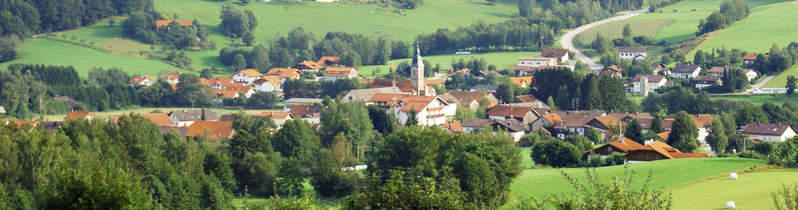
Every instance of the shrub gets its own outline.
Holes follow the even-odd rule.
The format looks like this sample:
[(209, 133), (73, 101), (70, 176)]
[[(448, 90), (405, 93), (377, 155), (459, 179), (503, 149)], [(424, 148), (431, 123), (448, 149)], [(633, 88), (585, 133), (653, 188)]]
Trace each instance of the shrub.
[(531, 158), (537, 163), (548, 165), (555, 167), (567, 167), (577, 165), (579, 164), (582, 154), (576, 146), (570, 143), (558, 140), (549, 140), (536, 144), (532, 149)]
[(775, 205), (775, 209), (780, 210), (793, 210), (798, 209), (798, 184), (791, 187), (784, 185), (781, 190), (777, 192), (771, 193), (771, 196)]

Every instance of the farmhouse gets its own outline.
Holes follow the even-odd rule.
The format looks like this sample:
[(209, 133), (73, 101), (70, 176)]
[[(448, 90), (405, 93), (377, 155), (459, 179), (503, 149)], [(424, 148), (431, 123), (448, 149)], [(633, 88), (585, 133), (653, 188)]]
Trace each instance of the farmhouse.
[(707, 75), (713, 76), (722, 77), (725, 71), (726, 72), (727, 70), (731, 70), (733, 69), (728, 66), (717, 66), (713, 67), (708, 70), (707, 71)]
[(224, 139), (230, 138), (234, 135), (235, 131), (233, 127), (233, 123), (230, 121), (214, 121), (198, 120), (189, 126), (185, 136), (189, 137), (202, 138), (206, 138), (210, 140), (217, 141)]
[(442, 98), (452, 98), (451, 103), (456, 103), (457, 105), (465, 107), (475, 112), (485, 100), (489, 100), (487, 101), (492, 102), (498, 101), (497, 100), (493, 93), (485, 92), (478, 92), (456, 91), (450, 91), (440, 97)]
[(606, 76), (620, 78), (622, 77), (622, 69), (617, 65), (611, 65), (601, 70), (600, 75), (602, 76)]
[(694, 84), (697, 89), (703, 89), (714, 85), (718, 85), (722, 86), (723, 82), (721, 78), (717, 76), (712, 76), (706, 75), (708, 76), (697, 76), (697, 77), (693, 79)]
[(246, 85), (250, 85), (256, 80), (263, 78), (264, 75), (254, 69), (244, 69), (246, 70), (241, 70), (233, 74), (233, 81), (238, 83), (242, 83)]
[(518, 66), (539, 67), (551, 66), (555, 66), (557, 64), (557, 60), (555, 58), (537, 57), (533, 57), (531, 58), (519, 58), (519, 61)]
[(634, 162), (649, 161), (665, 159), (688, 158), (708, 158), (709, 155), (701, 153), (683, 153), (677, 149), (661, 141), (650, 140), (645, 142), (645, 146), (630, 139), (623, 137), (618, 140), (612, 141), (605, 145), (586, 152), (586, 154), (596, 154), (605, 157), (614, 152), (625, 153), (627, 161)]
[(291, 120), (293, 119), (290, 114), (291, 113), (285, 112), (279, 112), (265, 111), (255, 116), (260, 117), (267, 117), (274, 121), (276, 125), (280, 126), (284, 124), (287, 120)]
[(637, 74), (632, 80), (633, 89), (633, 93), (635, 93), (643, 96), (647, 96), (649, 92), (654, 92), (661, 87), (663, 87), (667, 84), (667, 80), (665, 76), (659, 75), (643, 75)]
[(645, 47), (630, 47), (622, 46), (620, 47), (616, 47), (616, 50), (619, 54), (619, 58), (629, 60), (645, 59), (647, 56), (647, 52), (646, 54), (647, 48)]
[(279, 93), (278, 95), (282, 94), (282, 87), (281, 80), (278, 78), (270, 76), (268, 76), (260, 79), (256, 80), (253, 82), (253, 86), (257, 92), (270, 92)]
[(532, 76), (524, 76), (522, 77), (510, 77), (511, 82), (519, 86), (520, 87), (525, 88), (532, 84), (533, 78)]
[(746, 65), (752, 65), (756, 61), (756, 57), (759, 56), (755, 53), (745, 53), (747, 54), (743, 55), (743, 64)]
[(702, 68), (698, 65), (688, 64), (677, 64), (674, 69), (672, 69), (671, 73), (671, 77), (675, 78), (684, 79), (696, 78), (699, 74)]
[(321, 65), (317, 62), (311, 61), (303, 61), (294, 66), (293, 68), (301, 70), (303, 72), (313, 72), (318, 71), (323, 68), (323, 65)]
[[(201, 120), (216, 120), (217, 118), (216, 113), (210, 110), (201, 109), (199, 110), (189, 110), (183, 109), (185, 110), (181, 110), (173, 111), (169, 113), (169, 117), (174, 123), (175, 121), (175, 126), (180, 127), (186, 127), (192, 125), (196, 121)], [(204, 115), (204, 119), (203, 118)]]
[(132, 86), (143, 86), (147, 87), (150, 86), (155, 82), (155, 78), (153, 77), (135, 76), (128, 81), (131, 87)]
[(324, 73), (323, 78), (326, 81), (333, 81), (339, 79), (349, 79), (358, 78), (358, 74), (356, 69), (351, 67), (330, 67), (326, 68)]
[(541, 57), (552, 58), (556, 59), (557, 62), (561, 64), (567, 62), (569, 59), (569, 51), (565, 49), (555, 49), (547, 48), (542, 51), (541, 56)]
[(749, 82), (757, 78), (758, 76), (758, 72), (752, 69), (748, 68), (744, 69), (743, 70), (744, 74), (746, 75), (747, 79)]
[(525, 107), (505, 105), (498, 105), (488, 110), (487, 113), (489, 119), (498, 120), (515, 119), (520, 121), (525, 124), (530, 124), (535, 121), (539, 118), (540, 114), (536, 112), (533, 108), (529, 107)]
[(660, 63), (652, 63), (651, 66), (653, 70), (652, 74), (668, 76), (671, 73), (670, 68), (666, 67), (664, 64)]
[(483, 129), (490, 129), (493, 136), (498, 135), (498, 133), (502, 132), (506, 135), (511, 137), (515, 142), (519, 142), (522, 137), (528, 130), (528, 126), (520, 121), (513, 119), (502, 120), (490, 119), (474, 119), (470, 120), (464, 120), (462, 125), (463, 132), (470, 133), (475, 133)]
[(783, 142), (795, 136), (796, 134), (794, 130), (790, 126), (786, 124), (781, 124), (761, 123), (755, 122), (757, 123), (750, 123), (743, 128), (741, 133), (749, 139), (754, 140), (772, 142)]

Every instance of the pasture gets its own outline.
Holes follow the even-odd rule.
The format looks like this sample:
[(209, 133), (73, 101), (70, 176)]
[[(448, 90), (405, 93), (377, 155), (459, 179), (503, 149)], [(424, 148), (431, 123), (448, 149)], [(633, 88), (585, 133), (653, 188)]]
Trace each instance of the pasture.
[(785, 46), (791, 42), (798, 41), (798, 22), (794, 21), (798, 16), (798, 3), (794, 2), (784, 2), (782, 3), (771, 4), (753, 8), (750, 15), (746, 18), (716, 33), (702, 44), (699, 49), (707, 51), (717, 48), (725, 47), (729, 49), (740, 49), (751, 52), (763, 52), (769, 50), (773, 44), (778, 44), (780, 48)]
[[(452, 59), (458, 60), (463, 59), (467, 62), (472, 59), (476, 59), (483, 58), (487, 61), (488, 65), (494, 65), (499, 69), (503, 69), (509, 67), (509, 66), (518, 64), (518, 58), (523, 57), (532, 57), (539, 56), (541, 52), (520, 52), (503, 52), (481, 53), (475, 53), (468, 55), (444, 55), (424, 56), (423, 59), (429, 63), (433, 68), (436, 64), (440, 64), (442, 74), (451, 68)], [(385, 65), (378, 65), (362, 66), (358, 68), (358, 72), (361, 77), (374, 78), (383, 76), (390, 73), (391, 66), (392, 64), (396, 66), (403, 62), (411, 63), (411, 59), (406, 59), (391, 60)]]
[(786, 87), (787, 77), (789, 76), (793, 76), (798, 77), (798, 65), (795, 65), (790, 68), (782, 72), (777, 75), (770, 81), (766, 84), (765, 84), (764, 88), (784, 88)]
[(738, 209), (770, 209), (774, 208), (770, 193), (780, 190), (783, 184), (791, 185), (798, 183), (798, 179), (795, 178), (798, 173), (798, 169), (792, 169), (773, 169), (741, 173), (738, 180), (732, 180), (727, 176), (722, 176), (677, 187), (667, 190), (673, 195), (673, 209), (717, 209), (724, 208), (727, 201), (734, 201)]
[[(684, 159), (664, 160), (638, 164), (632, 164), (628, 167), (636, 172), (635, 176), (638, 184), (642, 183), (648, 175), (649, 171), (653, 174), (651, 186), (655, 188), (667, 188), (689, 183), (730, 172), (739, 171), (763, 164), (767, 161), (760, 160), (739, 158), (708, 158), (706, 159)], [(509, 200), (505, 207), (511, 207), (521, 199), (532, 197), (541, 197), (548, 194), (559, 195), (574, 190), (561, 174), (561, 170), (581, 180), (585, 178), (585, 168), (572, 168), (562, 169), (548, 168), (546, 169), (526, 169), (516, 178), (510, 187), (511, 195)], [(616, 176), (622, 176), (624, 172), (624, 166), (610, 166), (596, 169), (601, 179), (607, 181)]]

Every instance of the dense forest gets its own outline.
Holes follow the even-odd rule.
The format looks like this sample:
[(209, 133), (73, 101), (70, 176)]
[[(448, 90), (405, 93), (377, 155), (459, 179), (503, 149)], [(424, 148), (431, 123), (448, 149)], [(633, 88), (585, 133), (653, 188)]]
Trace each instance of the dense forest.
[(34, 34), (60, 31), (78, 28), (78, 27), (90, 25), (104, 18), (112, 16), (129, 14), (133, 12), (149, 11), (153, 10), (153, 4), (152, 0), (2, 0), (0, 3), (0, 35), (4, 36), (15, 34), (21, 37), (26, 37)]

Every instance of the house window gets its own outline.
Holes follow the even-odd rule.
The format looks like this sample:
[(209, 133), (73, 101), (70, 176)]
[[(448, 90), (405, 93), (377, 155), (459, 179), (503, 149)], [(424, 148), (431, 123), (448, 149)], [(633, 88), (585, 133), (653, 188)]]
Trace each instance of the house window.
[(607, 147), (607, 151), (609, 152), (612, 152), (612, 147)]

